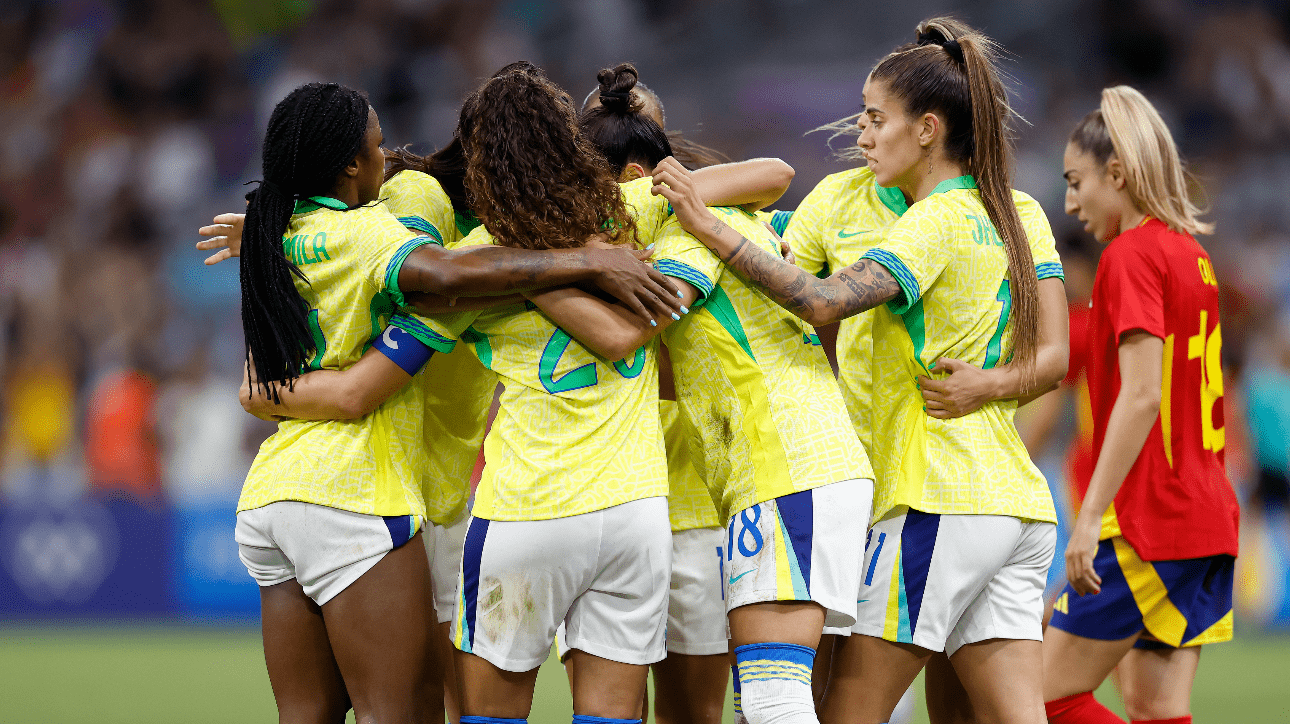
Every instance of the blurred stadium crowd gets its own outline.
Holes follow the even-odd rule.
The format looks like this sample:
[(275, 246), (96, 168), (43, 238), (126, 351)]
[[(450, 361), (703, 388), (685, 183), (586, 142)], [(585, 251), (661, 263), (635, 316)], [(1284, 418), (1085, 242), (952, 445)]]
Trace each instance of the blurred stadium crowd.
[[(797, 168), (797, 181), (778, 208), (792, 208), (823, 175), (842, 169), (814, 128), (858, 110), (865, 72), (885, 51), (909, 39), (918, 19), (948, 10), (985, 29), (1012, 51), (1021, 127), (1016, 185), (1041, 201), (1063, 242), (1073, 302), (1087, 296), (1097, 249), (1062, 212), (1061, 154), (1069, 128), (1097, 103), (1100, 87), (1124, 82), (1144, 90), (1165, 115), (1210, 198), (1219, 233), (1203, 241), (1215, 259), (1224, 292), (1227, 460), (1245, 510), (1238, 607), (1247, 623), (1290, 625), (1290, 529), (1285, 520), (1290, 413), (1290, 202), (1290, 7), (1284, 3), (1163, 0), (1083, 0), (871, 3), (810, 0), (9, 0), (0, 5), (0, 422), (0, 618), (86, 613), (255, 613), (256, 589), (237, 559), (231, 511), (251, 456), (271, 428), (243, 413), (235, 398), (242, 356), (236, 266), (202, 267), (194, 230), (216, 213), (241, 208), (244, 182), (259, 177), (258, 140), (273, 104), (298, 83), (326, 78), (366, 90), (380, 114), (388, 143), (427, 151), (449, 140), (461, 97), (496, 68), (519, 57), (534, 60), (577, 97), (594, 86), (596, 69), (630, 59), (667, 105), (668, 125), (733, 157), (780, 156)], [(1055, 427), (1029, 435), (1058, 489), (1080, 405), (1068, 403)]]

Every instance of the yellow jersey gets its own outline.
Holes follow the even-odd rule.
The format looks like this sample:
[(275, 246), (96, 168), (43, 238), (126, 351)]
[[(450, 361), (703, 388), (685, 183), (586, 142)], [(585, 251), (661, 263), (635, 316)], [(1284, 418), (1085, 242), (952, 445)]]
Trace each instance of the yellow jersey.
[[(420, 472), (429, 462), (421, 433), (423, 409), (420, 391), (408, 385), (359, 420), (329, 421), (288, 420), (279, 423), (278, 430), (262, 444), (244, 484), (237, 511), (252, 509), (283, 500), (307, 502), (369, 515), (425, 515)], [(335, 199), (316, 197), (298, 203), (284, 236), (284, 254), (302, 269), (309, 282), (294, 281), (310, 309), (309, 322), (318, 348), (307, 364), (308, 369), (345, 369), (357, 361), (404, 301), (396, 280), (407, 254), (432, 240), (407, 229), (380, 204), (350, 209)]]
[[(883, 189), (876, 184), (873, 174), (866, 166), (833, 174), (821, 181), (805, 198), (793, 214), (784, 237), (793, 252), (799, 267), (818, 276), (825, 277), (855, 263), (870, 248), (879, 241), (904, 210), (904, 199), (898, 189)], [(836, 349), (842, 395), (857, 434), (869, 454), (873, 456), (873, 426), (870, 420), (872, 336), (874, 311), (870, 310), (842, 320), (839, 325)], [(888, 191), (895, 191), (894, 199)]]
[[(990, 401), (977, 411), (955, 420), (940, 420), (926, 415), (916, 376), (934, 375), (935, 360), (945, 355), (987, 369), (1007, 361), (1014, 325), (1009, 324), (1012, 303), (1006, 254), (970, 175), (943, 181), (929, 197), (909, 207), (883, 238), (862, 255), (891, 271), (903, 293), (873, 314), (873, 376), (871, 401), (873, 429), (885, 431), (885, 444), (874, 445), (873, 458), (877, 474), (874, 521), (901, 505), (928, 513), (1005, 515), (1030, 520), (1057, 521), (1047, 483), (1032, 462), (1013, 424), (1016, 400)], [(1021, 216), (1040, 277), (1061, 276), (1061, 267), (1046, 218), (1036, 204)]]
[[(630, 360), (608, 361), (596, 356), (556, 326), (534, 306), (528, 303), (490, 310), (438, 315), (420, 320), (438, 337), (463, 340), (483, 365), (497, 373), (504, 385), (498, 414), (484, 442), (486, 464), (471, 514), (489, 520), (541, 520), (577, 515), (644, 498), (668, 495), (668, 473), (659, 415), (657, 339), (639, 348)], [(482, 226), (462, 241), (461, 246), (495, 243)]]
[(644, 248), (652, 244), (672, 213), (669, 203), (665, 197), (651, 193), (653, 185), (652, 177), (643, 177), (620, 185), (626, 206), (631, 213), (636, 224), (639, 247)]
[[(850, 423), (836, 383), (813, 328), (741, 280), (673, 218), (665, 223), (653, 255), (659, 271), (692, 284), (701, 293), (690, 313), (662, 333), (672, 358), (679, 404), (683, 410), (695, 466), (707, 484), (723, 520), (752, 505), (789, 494), (853, 478), (873, 478), (872, 469)], [(751, 214), (737, 209), (717, 208), (714, 213), (751, 242), (778, 256), (779, 240)]]
[(701, 528), (718, 527), (722, 525), (707, 487), (694, 465), (681, 411), (677, 402), (672, 400), (660, 400), (660, 415), (666, 451), (669, 485), (668, 507), (672, 532)]
[[(430, 453), (423, 484), (427, 518), (439, 525), (450, 524), (464, 509), (470, 492), (469, 484), (487, 427), (487, 415), (498, 380), (497, 375), (483, 366), (468, 349), (464, 348), (433, 355), (410, 384), (421, 390), (425, 406), (424, 439)], [(389, 210), (408, 228), (426, 235), (440, 245), (455, 246), (462, 236), (451, 201), (435, 177), (413, 170), (404, 170), (390, 178), (381, 188), (381, 197)], [(416, 336), (418, 327), (401, 315), (395, 324)]]

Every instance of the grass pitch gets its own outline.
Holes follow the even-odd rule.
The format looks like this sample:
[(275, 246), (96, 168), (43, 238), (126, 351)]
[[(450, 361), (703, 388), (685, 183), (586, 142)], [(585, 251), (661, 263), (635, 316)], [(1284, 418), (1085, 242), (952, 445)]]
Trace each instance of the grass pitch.
[[(262, 655), (258, 630), (250, 628), (217, 628), (166, 626), (82, 626), (64, 627), (0, 625), (0, 722), (10, 724), (223, 722), (276, 722), (276, 713)], [(1285, 678), (1290, 669), (1290, 637), (1250, 637), (1205, 649), (1192, 701), (1196, 722), (1256, 723), (1290, 721), (1290, 698), (1285, 693)], [(532, 724), (562, 724), (571, 720), (571, 700), (562, 668), (552, 659), (541, 668), (531, 720)], [(1098, 698), (1121, 713), (1114, 690), (1104, 685)], [(917, 722), (927, 721), (920, 702)]]

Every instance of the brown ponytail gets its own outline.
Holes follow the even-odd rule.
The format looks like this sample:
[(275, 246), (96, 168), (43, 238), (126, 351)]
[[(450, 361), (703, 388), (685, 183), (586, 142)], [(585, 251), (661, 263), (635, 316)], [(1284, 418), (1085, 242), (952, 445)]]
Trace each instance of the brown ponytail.
[(1023, 371), (1023, 377), (1033, 376), (1038, 340), (1039, 316), (1038, 281), (1028, 240), (1013, 199), (1011, 185), (1012, 145), (1011, 109), (997, 64), (999, 49), (995, 42), (961, 22), (951, 18), (933, 18), (918, 25), (917, 43), (903, 46), (878, 63), (870, 77), (881, 81), (905, 102), (907, 112), (915, 118), (929, 112), (945, 117), (945, 153), (952, 160), (963, 164), (976, 181), (985, 210), (1000, 236), (1007, 255), (1012, 298), (1013, 360)]

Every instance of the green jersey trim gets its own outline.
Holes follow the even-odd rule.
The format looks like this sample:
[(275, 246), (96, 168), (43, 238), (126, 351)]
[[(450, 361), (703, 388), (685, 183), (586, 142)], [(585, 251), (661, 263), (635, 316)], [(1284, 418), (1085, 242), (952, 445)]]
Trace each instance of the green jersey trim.
[(306, 213), (321, 208), (326, 208), (338, 211), (347, 211), (350, 207), (343, 202), (330, 197), (320, 196), (313, 196), (306, 199), (300, 199), (295, 202), (293, 210), (293, 214)]
[(404, 314), (394, 314), (390, 320), (390, 325), (395, 326), (411, 335), (427, 346), (437, 351), (445, 353), (452, 352), (455, 347), (456, 341), (441, 335), (413, 316)]
[[(910, 208), (906, 200), (902, 191), (896, 187), (887, 187), (875, 186), (876, 193), (883, 205), (898, 216), (902, 216)], [(977, 185), (974, 178), (970, 174), (959, 177), (948, 179), (941, 182), (934, 188), (929, 196), (954, 190), (965, 189), (976, 189)]]
[(915, 359), (922, 368), (930, 374), (930, 370), (922, 358), (926, 343), (925, 320), (923, 301), (920, 299), (900, 316), (913, 345)]
[(440, 246), (444, 246), (443, 237), (439, 230), (431, 223), (423, 218), (414, 215), (397, 217), (400, 223), (411, 230), (419, 232), (430, 237), (432, 242)]
[(904, 195), (899, 188), (875, 186), (875, 191), (881, 203), (898, 216), (902, 216), (908, 210), (909, 206), (905, 199)]
[(663, 274), (680, 279), (694, 286), (700, 292), (700, 297), (695, 302), (693, 306), (702, 306), (715, 287), (715, 283), (704, 274), (691, 266), (682, 262), (669, 259), (662, 259), (655, 263), (655, 268)]
[(480, 220), (475, 216), (473, 212), (454, 212), (454, 221), (460, 236), (465, 237), (473, 230), (481, 225)]
[(420, 236), (405, 242), (394, 255), (387, 266), (385, 277), (386, 290), (390, 295), (396, 307), (403, 307), (407, 303), (403, 293), (398, 286), (398, 279), (402, 266), (409, 255), (417, 248), (434, 242), (433, 238), (426, 236)]
[(1055, 278), (1059, 278), (1064, 280), (1064, 266), (1059, 262), (1043, 262), (1036, 265), (1036, 271), (1038, 279)]
[(887, 302), (888, 307), (893, 314), (902, 315), (921, 300), (920, 286), (914, 273), (893, 253), (883, 249), (874, 248), (866, 252), (861, 258), (873, 261), (883, 266), (894, 276), (902, 290), (902, 295)]
[(491, 345), (487, 335), (477, 330), (473, 326), (467, 328), (463, 333), (461, 337), (462, 341), (473, 345), (476, 356), (484, 367), (491, 370), (492, 368), (492, 354)]
[(790, 210), (777, 210), (772, 212), (771, 219), (769, 223), (776, 233), (782, 237), (786, 231), (794, 211)]
[(717, 285), (708, 297), (707, 302), (704, 307), (721, 325), (744, 350), (755, 363), (756, 357), (752, 350), (745, 331), (739, 318), (729, 298), (721, 287)]

